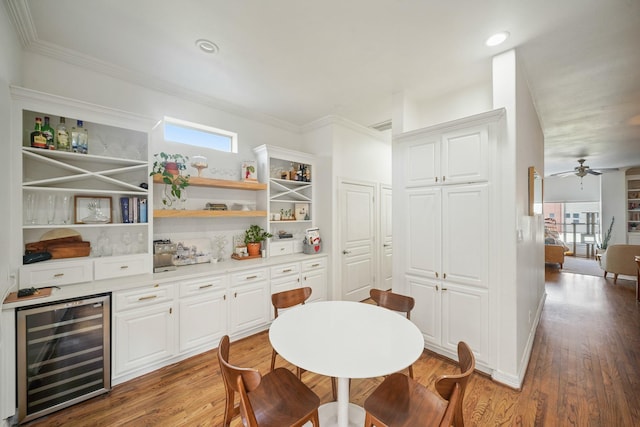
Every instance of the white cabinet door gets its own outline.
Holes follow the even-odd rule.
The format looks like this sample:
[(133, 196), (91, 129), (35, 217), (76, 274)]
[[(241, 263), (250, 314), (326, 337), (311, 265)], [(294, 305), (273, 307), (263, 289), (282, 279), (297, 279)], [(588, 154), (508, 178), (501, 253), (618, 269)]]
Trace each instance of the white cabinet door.
[(179, 307), (179, 351), (182, 352), (201, 347), (207, 347), (212, 348), (216, 347), (219, 339), (226, 333), (227, 319), (227, 311), (226, 290), (223, 289), (187, 298), (180, 300)]
[(487, 125), (479, 125), (446, 133), (442, 135), (442, 160), (441, 164), (443, 177), (442, 183), (447, 184), (476, 182), (488, 180), (488, 151), (489, 147), (488, 138), (488, 129)]
[(308, 301), (309, 302), (317, 301), (326, 299), (327, 277), (326, 269), (322, 269), (314, 270), (306, 272), (302, 274), (302, 286), (308, 287), (312, 287), (312, 293)]
[(489, 359), (489, 314), (488, 291), (486, 290), (452, 284), (445, 284), (442, 289), (442, 335), (441, 346), (455, 353), (459, 341), (465, 341), (472, 349), (478, 361), (487, 363)]
[(429, 187), (408, 190), (401, 195), (404, 200), (403, 204), (406, 208), (400, 220), (405, 222), (403, 239), (400, 240), (404, 246), (404, 252), (401, 256), (404, 260), (405, 264), (403, 269), (406, 273), (415, 274), (430, 278), (439, 278), (441, 270), (442, 249), (441, 240), (441, 188)]
[(440, 286), (437, 281), (432, 281), (424, 278), (412, 276), (406, 276), (407, 284), (409, 288), (410, 294), (415, 300), (415, 306), (411, 313), (411, 319), (422, 332), (426, 342), (439, 346), (441, 342), (441, 317)]
[(442, 257), (441, 277), (446, 282), (453, 282), (486, 288), (488, 286), (489, 242), (488, 184), (474, 184), (472, 185), (442, 187), (442, 249), (441, 247)]
[(174, 336), (175, 324), (173, 312), (173, 302), (168, 302), (115, 314), (115, 371), (116, 375), (168, 358), (174, 354)]
[(252, 328), (267, 324), (269, 320), (270, 297), (269, 282), (265, 280), (231, 288), (229, 299), (230, 318), (229, 333), (232, 334)]

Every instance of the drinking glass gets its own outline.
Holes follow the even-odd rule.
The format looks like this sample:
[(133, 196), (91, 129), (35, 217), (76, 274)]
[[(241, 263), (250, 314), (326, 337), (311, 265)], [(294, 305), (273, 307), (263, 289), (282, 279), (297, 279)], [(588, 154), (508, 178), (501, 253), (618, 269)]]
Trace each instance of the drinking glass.
[(56, 207), (56, 196), (54, 195), (48, 195), (47, 204), (47, 223), (50, 224), (54, 224)]
[(62, 204), (62, 223), (65, 224), (70, 224), (71, 219), (70, 218), (70, 210), (71, 196), (67, 195), (63, 195), (61, 198)]
[(25, 200), (26, 222), (28, 224), (36, 224), (36, 208), (37, 196), (31, 193), (26, 195)]

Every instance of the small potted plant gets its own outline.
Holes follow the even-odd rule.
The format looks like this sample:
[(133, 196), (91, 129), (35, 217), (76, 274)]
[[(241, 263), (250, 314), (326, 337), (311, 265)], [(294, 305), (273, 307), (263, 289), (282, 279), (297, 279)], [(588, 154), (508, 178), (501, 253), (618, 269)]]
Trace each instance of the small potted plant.
[(253, 224), (245, 232), (244, 242), (245, 242), (249, 256), (254, 256), (259, 254), (261, 247), (261, 243), (268, 238), (272, 237), (272, 234), (266, 231), (258, 225)]
[(160, 175), (165, 185), (165, 196), (162, 200), (163, 204), (168, 207), (172, 206), (174, 202), (182, 200), (183, 190), (189, 186), (189, 175), (182, 175), (180, 171), (185, 170), (188, 157), (180, 154), (169, 154), (161, 152), (154, 155), (155, 159), (150, 176), (156, 175)]

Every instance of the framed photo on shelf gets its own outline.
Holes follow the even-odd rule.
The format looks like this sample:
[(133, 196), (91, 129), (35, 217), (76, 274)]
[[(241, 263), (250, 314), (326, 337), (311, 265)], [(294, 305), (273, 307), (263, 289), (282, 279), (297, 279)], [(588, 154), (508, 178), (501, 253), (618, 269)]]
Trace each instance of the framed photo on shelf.
[(253, 182), (257, 181), (257, 161), (244, 161), (242, 165), (242, 181), (249, 181)]
[(310, 219), (309, 207), (309, 203), (296, 203), (295, 206), (295, 219), (299, 221), (302, 220), (306, 220)]
[(112, 219), (111, 212), (112, 212), (111, 205), (112, 200), (111, 197), (99, 196), (92, 196), (82, 195), (80, 196), (74, 196), (74, 223), (79, 224), (83, 224), (87, 223), (91, 224), (100, 223), (111, 223)]

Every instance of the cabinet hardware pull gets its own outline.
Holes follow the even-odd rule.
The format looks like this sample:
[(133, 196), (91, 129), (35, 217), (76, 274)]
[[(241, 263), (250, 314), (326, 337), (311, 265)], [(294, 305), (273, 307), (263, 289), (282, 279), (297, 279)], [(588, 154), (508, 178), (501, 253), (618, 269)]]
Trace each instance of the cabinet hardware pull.
[(442, 288), (443, 291), (447, 291), (449, 289), (447, 288)]
[(248, 276), (247, 275), (246, 280), (254, 279), (258, 277), (257, 275), (252, 275), (254, 276)]
[(213, 284), (209, 284), (205, 285), (201, 285), (199, 288), (199, 289), (203, 289), (208, 288), (213, 286)]
[(226, 300), (226, 295), (227, 294), (223, 295), (223, 300)]
[(435, 272), (435, 277), (438, 278), (439, 278), (439, 273), (437, 272)]
[(347, 254), (351, 253), (351, 251), (343, 250), (343, 254)]
[(157, 295), (150, 295), (152, 296), (147, 296), (141, 297), (137, 300), (139, 301), (148, 300), (157, 298)]
[(317, 267), (321, 265), (318, 263), (315, 264), (311, 265), (311, 268)]
[(298, 278), (296, 279), (299, 284), (300, 280), (300, 279)]
[(435, 182), (438, 182), (438, 178), (437, 175), (435, 178)]
[(122, 265), (124, 266), (120, 266), (120, 269), (128, 269), (128, 265)]
[(439, 289), (439, 287), (437, 284), (435, 287), (436, 291), (440, 290)]
[(280, 251), (283, 251), (287, 248), (280, 248)]
[(446, 178), (444, 175), (442, 178), (442, 182), (444, 182)]
[(285, 273), (290, 272), (293, 270), (291, 269), (284, 269), (282, 272)]
[(304, 276), (304, 280), (306, 281), (307, 280), (307, 276)]
[(56, 273), (58, 274), (54, 274), (54, 278), (56, 278), (63, 277), (64, 275), (64, 273)]
[(447, 276), (445, 272), (443, 275), (443, 279), (446, 279)]
[(159, 284), (155, 284), (154, 287), (155, 288), (159, 287)]
[(172, 307), (170, 307), (169, 312), (169, 314), (172, 314)]
[(237, 292), (234, 292), (234, 298), (237, 298)]

